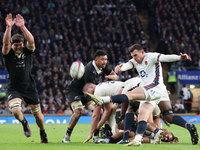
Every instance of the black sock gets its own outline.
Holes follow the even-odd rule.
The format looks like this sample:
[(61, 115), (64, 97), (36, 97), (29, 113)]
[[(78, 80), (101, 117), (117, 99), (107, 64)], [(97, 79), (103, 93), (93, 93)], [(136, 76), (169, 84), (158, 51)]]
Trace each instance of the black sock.
[(147, 126), (147, 122), (142, 120), (143, 121), (138, 122), (137, 130), (136, 133), (142, 135), (143, 135), (146, 130)]
[(69, 129), (69, 126), (67, 129), (67, 134), (70, 136), (73, 130), (74, 129)]
[(126, 115), (125, 113), (124, 124), (124, 131), (123, 138), (124, 142), (126, 140), (128, 140), (130, 131), (131, 129), (131, 127), (134, 121), (134, 114), (132, 113), (127, 113)]
[(44, 138), (47, 137), (46, 132), (45, 134), (45, 130), (40, 130), (40, 136)]
[(187, 123), (185, 128), (190, 132), (191, 132), (191, 125), (188, 123)]
[(95, 132), (94, 135), (95, 136), (99, 136), (99, 130)]
[(40, 130), (41, 135), (43, 133), (45, 133), (45, 130)]
[(106, 130), (110, 130), (111, 132), (111, 129), (109, 125), (110, 124), (105, 124), (105, 128)]
[(184, 120), (181, 116), (175, 115), (174, 115), (172, 119), (173, 123), (184, 128), (187, 128), (186, 124), (188, 123), (188, 122)]
[(128, 97), (124, 94), (119, 94), (121, 95), (115, 95), (110, 97), (112, 102), (120, 103), (127, 102), (128, 101)]
[(19, 121), (23, 124), (21, 125), (26, 125), (27, 123), (27, 121), (24, 116), (24, 119), (21, 121)]
[(156, 135), (159, 130), (157, 127), (154, 131), (154, 135), (155, 133)]
[(115, 141), (113, 137), (111, 136), (106, 138), (109, 139), (109, 143), (115, 143)]

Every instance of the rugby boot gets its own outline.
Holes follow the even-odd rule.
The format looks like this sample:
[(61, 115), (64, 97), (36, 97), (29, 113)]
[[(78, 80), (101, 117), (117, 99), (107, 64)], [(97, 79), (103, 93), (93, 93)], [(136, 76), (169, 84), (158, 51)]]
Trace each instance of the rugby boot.
[(142, 145), (141, 141), (135, 140), (134, 138), (134, 140), (123, 146), (142, 146)]
[(84, 94), (86, 98), (90, 99), (90, 100), (94, 101), (97, 106), (101, 106), (103, 103), (103, 102), (99, 97), (86, 92)]
[(31, 135), (31, 131), (29, 127), (28, 121), (24, 122), (26, 123), (22, 123), (23, 128), (25, 136), (28, 137), (32, 136)]
[(191, 130), (190, 131), (192, 144), (194, 145), (198, 144), (199, 137), (198, 134), (196, 126), (193, 124), (191, 124)]
[(129, 142), (129, 140), (122, 140), (124, 139), (120, 140), (120, 141), (116, 143), (119, 144), (128, 144)]
[(155, 134), (154, 139), (153, 145), (154, 144), (161, 144), (161, 140), (164, 135), (164, 132), (161, 130), (160, 130)]
[(42, 143), (48, 143), (48, 141), (47, 136), (45, 132), (40, 132), (41, 142)]
[(70, 138), (70, 136), (66, 135), (65, 135), (62, 140), (63, 143), (71, 143)]

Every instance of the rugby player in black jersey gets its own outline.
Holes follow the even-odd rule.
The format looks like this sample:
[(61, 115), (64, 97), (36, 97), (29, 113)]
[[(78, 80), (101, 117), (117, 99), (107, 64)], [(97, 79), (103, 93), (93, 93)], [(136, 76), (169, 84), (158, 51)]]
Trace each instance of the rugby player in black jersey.
[[(8, 14), (5, 19), (6, 23), (6, 29), (3, 40), (3, 44), (2, 51), (4, 58), (4, 62), (6, 66), (7, 70), (9, 74), (9, 77), (7, 81), (7, 89), (8, 103), (14, 117), (20, 121), (23, 125), (24, 133), (26, 137), (31, 137), (31, 132), (29, 127), (28, 122), (23, 115), (21, 105), (23, 99), (30, 107), (37, 124), (40, 130), (41, 143), (48, 143), (47, 134), (46, 136), (44, 125), (44, 117), (41, 112), (40, 103), (38, 95), (38, 90), (37, 92), (35, 81), (31, 75), (32, 55), (35, 49), (35, 45), (34, 38), (25, 26), (24, 19), (20, 14), (16, 15), (16, 18), (12, 19), (12, 14)], [(11, 31), (13, 24), (20, 28), (24, 35), (24, 37), (20, 34), (16, 34), (11, 37)], [(27, 41), (26, 47), (24, 45), (24, 38), (25, 37)]]
[(68, 86), (66, 91), (67, 95), (67, 97), (69, 100), (74, 113), (73, 114), (71, 117), (68, 128), (67, 127), (67, 132), (63, 139), (62, 138), (62, 142), (66, 143), (70, 143), (70, 139), (73, 128), (74, 128), (82, 114), (83, 106), (84, 104), (89, 110), (93, 110), (94, 108), (94, 103), (90, 100), (85, 97), (83, 92), (83, 88), (86, 83), (90, 83), (97, 84), (99, 83), (99, 77), (103, 74), (107, 75), (104, 77), (109, 79), (116, 80), (118, 77), (115, 72), (111, 69), (109, 67), (107, 63), (107, 54), (105, 51), (101, 50), (97, 50), (94, 54), (94, 56), (93, 60), (88, 63), (85, 67), (85, 72), (82, 78), (80, 79), (73, 79), (69, 85)]

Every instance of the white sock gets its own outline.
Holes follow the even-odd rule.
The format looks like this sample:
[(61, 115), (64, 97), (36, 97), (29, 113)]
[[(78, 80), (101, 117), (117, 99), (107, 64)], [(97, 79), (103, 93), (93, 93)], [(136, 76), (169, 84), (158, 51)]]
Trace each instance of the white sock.
[(139, 134), (136, 134), (134, 141), (142, 142), (141, 141), (143, 136)]
[(154, 143), (154, 140), (153, 139), (149, 139), (149, 143)]
[(101, 99), (104, 103), (108, 103), (112, 102), (110, 98), (110, 96), (103, 96), (105, 97), (100, 97)]

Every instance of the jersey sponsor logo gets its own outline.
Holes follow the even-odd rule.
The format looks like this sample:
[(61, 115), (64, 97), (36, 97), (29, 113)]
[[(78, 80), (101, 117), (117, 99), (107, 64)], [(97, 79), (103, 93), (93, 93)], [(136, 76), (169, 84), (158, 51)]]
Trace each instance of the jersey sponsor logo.
[(143, 79), (143, 77), (148, 77), (148, 74), (143, 70), (140, 71), (140, 75)]

